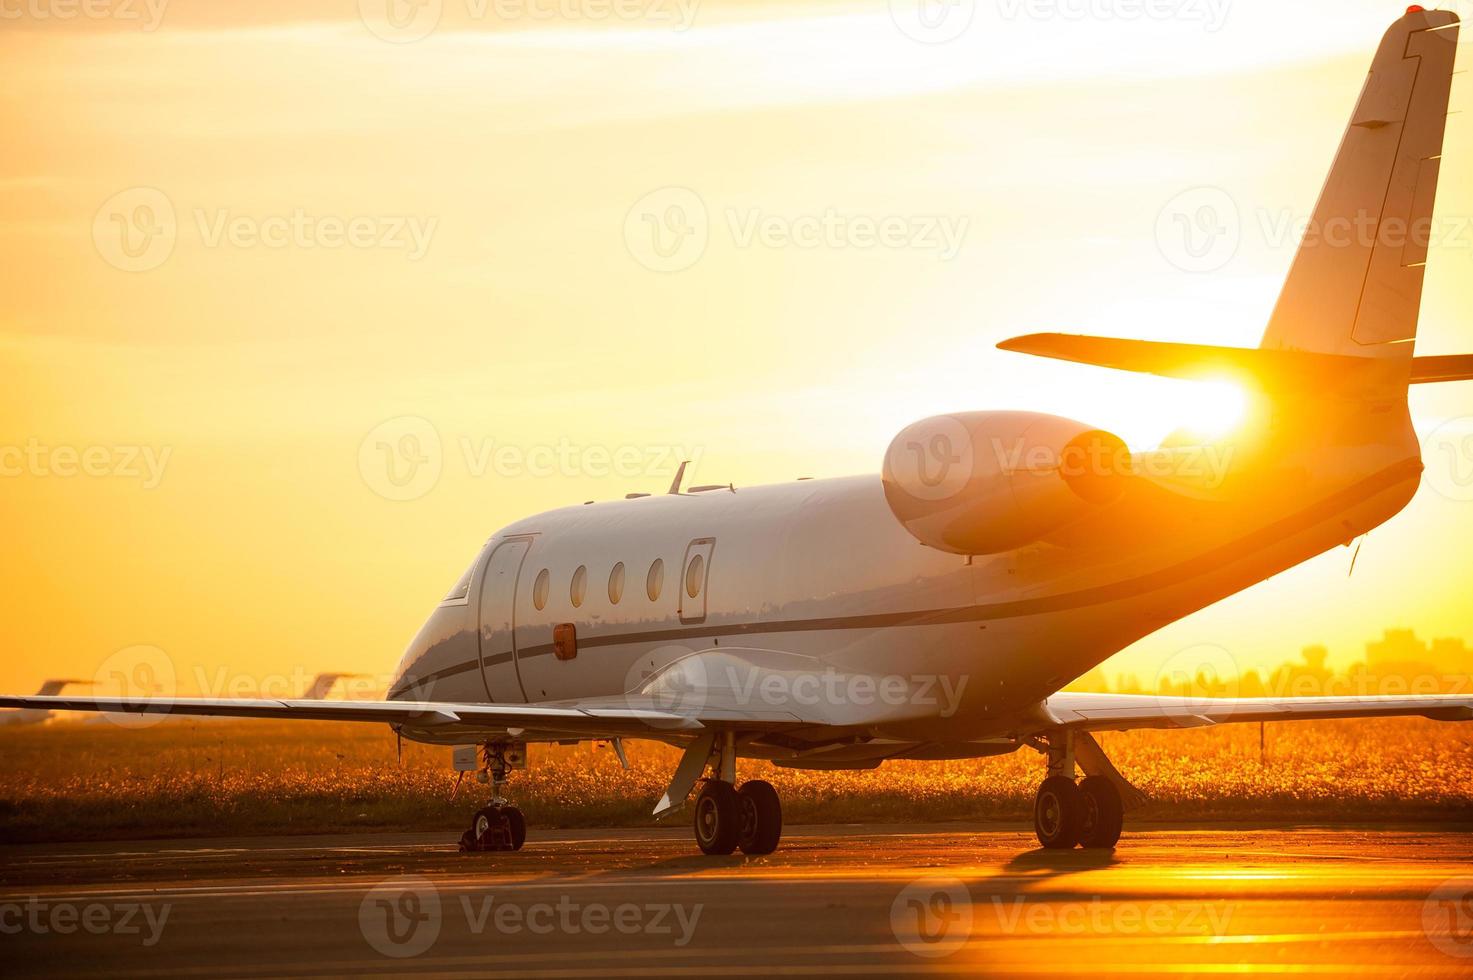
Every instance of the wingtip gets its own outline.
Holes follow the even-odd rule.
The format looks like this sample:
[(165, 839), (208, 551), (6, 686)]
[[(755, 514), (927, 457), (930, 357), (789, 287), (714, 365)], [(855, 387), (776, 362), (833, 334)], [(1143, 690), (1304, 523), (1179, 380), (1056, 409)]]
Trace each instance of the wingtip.
[(1040, 341), (1058, 335), (1042, 332), (1015, 336), (996, 343), (996, 349), (1013, 352), (1028, 353), (1031, 346)]

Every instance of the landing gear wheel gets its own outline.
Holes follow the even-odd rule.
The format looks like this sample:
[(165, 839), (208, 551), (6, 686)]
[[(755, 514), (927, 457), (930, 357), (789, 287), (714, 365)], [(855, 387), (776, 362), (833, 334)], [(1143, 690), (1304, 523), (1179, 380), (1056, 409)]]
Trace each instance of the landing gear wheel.
[(741, 827), (741, 805), (738, 793), (731, 783), (715, 779), (707, 780), (697, 797), (694, 808), (694, 827), (696, 840), (701, 850), (708, 855), (730, 855), (736, 848)]
[(461, 836), (460, 847), (462, 851), (493, 851), (520, 850), (526, 839), (526, 823), (524, 815), (518, 807), (505, 804), (491, 804), (477, 812), (472, 821), (471, 827)]
[(1036, 795), (1034, 818), (1035, 833), (1042, 846), (1047, 849), (1071, 849), (1079, 842), (1084, 805), (1081, 789), (1070, 779), (1060, 775), (1046, 777)]
[(737, 793), (740, 807), (740, 820), (736, 846), (746, 855), (763, 855), (772, 853), (778, 845), (782, 830), (782, 814), (780, 800), (775, 789), (770, 783), (760, 780), (751, 780), (742, 784)]
[(1083, 806), (1080, 824), (1079, 843), (1083, 848), (1112, 849), (1119, 839), (1123, 824), (1123, 803), (1117, 787), (1105, 776), (1087, 776), (1078, 785)]

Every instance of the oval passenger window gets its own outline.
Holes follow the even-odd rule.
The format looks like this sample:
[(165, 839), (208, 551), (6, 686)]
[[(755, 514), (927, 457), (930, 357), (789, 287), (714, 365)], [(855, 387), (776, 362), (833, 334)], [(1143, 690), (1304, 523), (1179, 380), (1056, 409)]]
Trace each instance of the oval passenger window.
[(698, 596), (702, 585), (702, 577), (704, 565), (703, 555), (698, 554), (693, 557), (688, 566), (685, 579), (685, 586), (688, 597), (694, 598)]
[(650, 567), (647, 577), (647, 595), (651, 601), (657, 600), (661, 593), (663, 582), (663, 560), (656, 558)]

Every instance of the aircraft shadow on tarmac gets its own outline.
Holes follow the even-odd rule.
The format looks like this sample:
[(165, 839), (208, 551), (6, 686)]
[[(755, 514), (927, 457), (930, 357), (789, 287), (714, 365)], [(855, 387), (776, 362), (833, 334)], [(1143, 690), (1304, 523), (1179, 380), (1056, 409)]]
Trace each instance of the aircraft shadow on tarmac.
[(1114, 850), (1100, 849), (1058, 850), (1037, 848), (1017, 855), (1006, 863), (1005, 870), (1011, 873), (1020, 873), (1039, 878), (1047, 878), (1085, 871), (1102, 869), (1123, 863)]

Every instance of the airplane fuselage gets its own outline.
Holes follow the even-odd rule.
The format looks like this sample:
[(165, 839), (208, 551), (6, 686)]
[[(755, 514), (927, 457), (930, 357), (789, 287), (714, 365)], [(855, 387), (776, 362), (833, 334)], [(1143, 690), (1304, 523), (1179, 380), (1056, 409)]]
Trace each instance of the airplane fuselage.
[[(1405, 410), (1346, 417), (1332, 405), (1314, 417), (1267, 423), (1252, 440), (1223, 445), (1191, 474), (1174, 470), (1131, 476), (1127, 493), (1045, 538), (1000, 554), (963, 556), (924, 546), (893, 515), (878, 475), (655, 496), (561, 508), (518, 521), (493, 535), (471, 569), (466, 592), (439, 605), (410, 646), (391, 688), (391, 697), (494, 703), (557, 703), (623, 695), (755, 709), (810, 723), (827, 744), (845, 735), (884, 740), (887, 754), (985, 755), (1032, 706), (1133, 641), (1190, 613), (1363, 533), (1401, 510), (1414, 491), (1422, 468)], [(743, 754), (783, 756), (802, 749), (802, 727), (783, 740), (748, 744)], [(469, 741), (473, 731), (408, 727), (407, 737), (439, 742)], [(553, 636), (560, 623), (576, 637), (576, 655), (560, 656)]]

